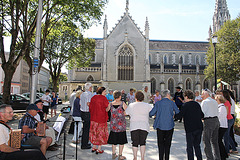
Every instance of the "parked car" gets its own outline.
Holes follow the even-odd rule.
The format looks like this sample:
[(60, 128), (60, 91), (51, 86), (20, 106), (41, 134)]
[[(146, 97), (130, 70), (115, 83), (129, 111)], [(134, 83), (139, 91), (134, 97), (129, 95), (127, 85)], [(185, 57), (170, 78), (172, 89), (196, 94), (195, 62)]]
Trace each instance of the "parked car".
[[(18, 94), (11, 94), (10, 97), (10, 105), (12, 106), (13, 110), (26, 110), (26, 109), (30, 102), (30, 99), (22, 95)], [(2, 102), (2, 94), (0, 94), (0, 99)]]
[[(22, 94), (22, 95), (30, 99), (30, 95), (31, 96), (29, 92), (25, 93)], [(40, 94), (36, 93), (36, 100), (39, 100), (41, 98)]]

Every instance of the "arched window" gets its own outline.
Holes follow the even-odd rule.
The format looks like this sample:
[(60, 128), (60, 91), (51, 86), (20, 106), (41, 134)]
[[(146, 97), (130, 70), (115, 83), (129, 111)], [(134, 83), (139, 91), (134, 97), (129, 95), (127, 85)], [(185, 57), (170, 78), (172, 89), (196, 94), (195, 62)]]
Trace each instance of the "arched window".
[(164, 57), (164, 64), (167, 64), (168, 62), (166, 54)]
[(169, 89), (172, 96), (174, 93), (174, 81), (171, 77), (168, 81), (168, 91)]
[(191, 85), (191, 81), (192, 80), (188, 79), (186, 81), (186, 90), (189, 90), (187, 89), (192, 90)]
[(183, 64), (183, 58), (184, 57), (180, 56), (179, 61), (180, 64)]
[(122, 47), (119, 52), (118, 57), (118, 80), (133, 80), (133, 76), (134, 72), (133, 74), (134, 67), (133, 52), (129, 46), (127, 45), (126, 45)]
[(156, 87), (156, 80), (157, 79), (153, 78), (151, 80), (151, 93), (155, 93)]
[(93, 77), (90, 75), (89, 75), (87, 79), (87, 81), (94, 81)]
[(209, 90), (209, 82), (206, 78), (203, 83), (203, 87), (204, 89), (208, 88)]

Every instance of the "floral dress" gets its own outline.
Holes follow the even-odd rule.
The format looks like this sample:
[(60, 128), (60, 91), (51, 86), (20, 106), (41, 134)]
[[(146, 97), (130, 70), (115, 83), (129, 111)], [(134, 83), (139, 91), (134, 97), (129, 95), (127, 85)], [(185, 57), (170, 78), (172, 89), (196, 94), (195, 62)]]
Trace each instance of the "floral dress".
[(124, 113), (123, 102), (119, 105), (113, 105), (111, 102), (110, 107), (111, 116), (110, 127), (110, 133), (108, 141), (108, 144), (112, 144), (116, 145), (118, 144), (122, 145), (127, 143), (126, 128), (126, 121)]

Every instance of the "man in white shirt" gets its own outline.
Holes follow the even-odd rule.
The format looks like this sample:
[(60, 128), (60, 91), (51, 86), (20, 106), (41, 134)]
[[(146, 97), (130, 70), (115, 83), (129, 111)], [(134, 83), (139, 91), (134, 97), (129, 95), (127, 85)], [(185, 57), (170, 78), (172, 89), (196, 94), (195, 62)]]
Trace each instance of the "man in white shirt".
[(49, 95), (50, 91), (47, 89), (44, 95), (40, 98), (43, 102), (43, 107), (44, 117), (46, 121), (47, 119), (47, 115), (49, 112), (49, 106), (51, 101), (51, 97)]
[[(203, 135), (203, 139), (204, 145), (205, 143), (204, 149), (207, 159), (215, 160), (219, 160), (221, 159), (220, 154), (218, 143), (218, 132), (220, 124), (219, 125), (218, 112), (218, 104), (215, 100), (211, 98), (211, 92), (209, 89), (206, 89), (202, 90), (202, 96), (201, 96), (203, 100), (201, 104), (202, 111), (204, 114), (203, 122), (204, 124)], [(213, 152), (212, 150), (213, 148)]]
[(148, 103), (150, 102), (151, 93), (148, 91), (148, 86), (145, 86), (143, 91), (144, 97), (144, 98), (143, 102)]
[(81, 117), (83, 122), (83, 126), (81, 144), (81, 149), (89, 149), (91, 148), (91, 144), (88, 144), (89, 139), (90, 121), (90, 117), (89, 106), (92, 96), (92, 84), (90, 83), (86, 83), (85, 86), (85, 92), (82, 93), (80, 99), (80, 103)]

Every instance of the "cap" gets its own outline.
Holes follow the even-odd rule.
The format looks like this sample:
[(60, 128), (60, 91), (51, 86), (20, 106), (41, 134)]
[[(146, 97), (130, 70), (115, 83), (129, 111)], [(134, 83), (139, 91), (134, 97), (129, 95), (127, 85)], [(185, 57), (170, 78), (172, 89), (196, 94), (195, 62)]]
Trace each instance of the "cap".
[(182, 89), (180, 86), (176, 86), (178, 87), (174, 87), (177, 89)]
[(35, 104), (37, 104), (41, 102), (43, 103), (43, 101), (39, 99), (40, 100), (35, 101), (34, 105)]
[(30, 110), (37, 110), (35, 111), (41, 110), (35, 105), (37, 104), (29, 104), (26, 109), (27, 111)]

